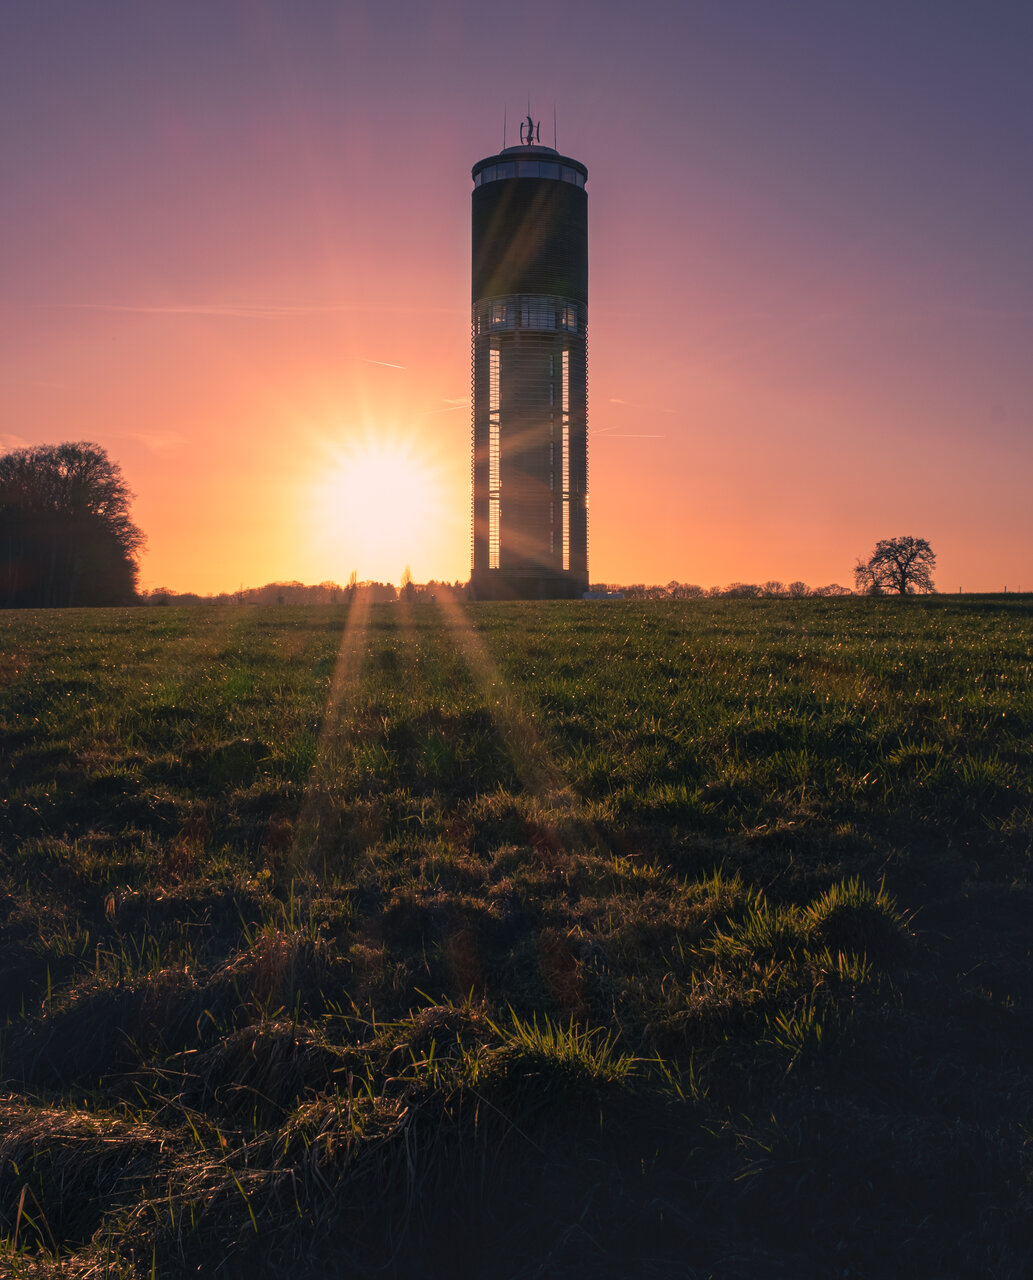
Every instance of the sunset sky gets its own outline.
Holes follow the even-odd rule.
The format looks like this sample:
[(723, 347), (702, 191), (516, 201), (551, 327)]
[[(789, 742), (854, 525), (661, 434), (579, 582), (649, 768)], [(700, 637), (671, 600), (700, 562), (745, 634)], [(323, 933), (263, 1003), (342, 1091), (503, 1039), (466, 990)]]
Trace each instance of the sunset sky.
[(27, 0), (0, 8), (0, 446), (96, 440), (122, 465), (146, 539), (141, 584), (209, 593), (284, 579), (415, 578), (469, 577), (469, 398), (470, 166), (502, 146), (504, 108), (512, 145), (528, 98), (550, 144), (556, 103), (559, 149), (588, 164), (590, 274), (589, 337), (590, 575), (594, 582), (852, 581), (853, 562), (881, 537), (912, 533), (932, 542), (941, 591), (1033, 588), (1033, 3), (754, 0), (518, 3), (314, 0)]

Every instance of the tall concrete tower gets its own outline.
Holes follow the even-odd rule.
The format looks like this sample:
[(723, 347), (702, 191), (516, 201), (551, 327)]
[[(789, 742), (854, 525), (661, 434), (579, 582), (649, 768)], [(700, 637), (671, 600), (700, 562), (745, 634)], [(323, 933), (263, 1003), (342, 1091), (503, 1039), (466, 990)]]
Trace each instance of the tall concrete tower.
[(529, 116), (521, 128), (521, 143), (478, 162), (473, 168), (472, 260), (473, 508), (471, 592), (479, 599), (578, 598), (588, 587), (587, 548), (587, 167), (537, 142), (537, 130)]

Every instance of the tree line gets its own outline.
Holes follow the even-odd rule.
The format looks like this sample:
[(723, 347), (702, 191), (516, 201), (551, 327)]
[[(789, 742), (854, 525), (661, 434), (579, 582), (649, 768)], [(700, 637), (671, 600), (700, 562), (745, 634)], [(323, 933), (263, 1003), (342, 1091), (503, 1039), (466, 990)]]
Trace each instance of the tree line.
[(932, 593), (935, 589), (932, 573), (935, 566), (935, 556), (927, 540), (910, 536), (900, 536), (879, 541), (868, 559), (859, 558), (854, 569), (855, 591), (835, 583), (813, 588), (801, 580), (787, 583), (777, 580), (768, 580), (762, 583), (735, 583), (707, 588), (674, 580), (664, 586), (596, 584), (591, 587), (592, 592), (621, 593), (629, 599), (696, 599), (722, 597), (739, 598), (772, 598), (832, 597), (854, 594), (871, 595)]
[(621, 593), (628, 599), (662, 600), (666, 599), (687, 600), (725, 597), (732, 598), (790, 598), (839, 596), (853, 594), (848, 588), (835, 584), (813, 587), (800, 580), (787, 584), (773, 579), (760, 584), (736, 582), (705, 588), (699, 585), (673, 580), (665, 585), (628, 584), (593, 584), (590, 589), (594, 592)]
[(236, 591), (205, 595), (191, 592), (177, 592), (164, 586), (140, 593), (139, 603), (154, 606), (187, 606), (204, 604), (227, 605), (317, 605), (347, 603), (357, 591), (362, 591), (373, 604), (401, 600), (430, 600), (442, 597), (465, 599), (468, 586), (464, 583), (432, 580), (423, 584), (404, 582), (400, 587), (374, 580), (359, 580), (356, 576), (346, 586), (330, 580), (314, 585), (307, 585), (298, 581), (272, 582), (256, 588), (241, 588)]
[[(208, 597), (161, 587), (140, 594), (137, 589), (138, 557), (146, 539), (129, 515), (132, 496), (117, 465), (101, 446), (88, 441), (15, 449), (0, 457), (0, 604), (9, 607), (52, 607), (91, 605), (230, 603), (245, 604), (300, 604), (345, 602), (359, 588), (375, 601), (431, 599), (446, 596), (464, 598), (467, 584), (442, 582), (414, 583), (407, 566), (400, 587), (373, 581), (359, 582), (354, 571), (346, 586), (328, 580), (313, 587), (297, 582), (278, 582)], [(905, 595), (934, 591), (935, 555), (926, 539), (904, 536), (879, 541), (869, 558), (858, 560), (854, 569), (855, 591), (863, 595)], [(620, 593), (630, 599), (772, 598), (826, 597), (852, 594), (837, 583), (812, 588), (803, 582), (732, 583), (708, 588), (674, 580), (663, 586), (594, 584), (592, 592)]]

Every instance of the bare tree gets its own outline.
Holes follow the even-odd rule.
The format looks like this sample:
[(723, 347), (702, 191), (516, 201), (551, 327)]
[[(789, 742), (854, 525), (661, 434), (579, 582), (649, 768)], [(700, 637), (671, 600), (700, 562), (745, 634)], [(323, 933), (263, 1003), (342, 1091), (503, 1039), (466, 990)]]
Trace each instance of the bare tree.
[(868, 560), (859, 559), (854, 570), (855, 586), (859, 592), (876, 595), (886, 593), (903, 595), (935, 591), (931, 572), (935, 566), (935, 555), (926, 539), (904, 536), (879, 541)]

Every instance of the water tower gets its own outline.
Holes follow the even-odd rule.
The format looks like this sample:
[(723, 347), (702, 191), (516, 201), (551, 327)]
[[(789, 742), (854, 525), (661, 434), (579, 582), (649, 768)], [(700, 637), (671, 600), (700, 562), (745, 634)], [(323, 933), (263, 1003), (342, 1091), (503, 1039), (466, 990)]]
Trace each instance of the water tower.
[(587, 548), (587, 167), (538, 141), (538, 127), (529, 116), (521, 126), (521, 142), (473, 165), (472, 284), (473, 485), (472, 592), (477, 599), (579, 598), (588, 587)]

